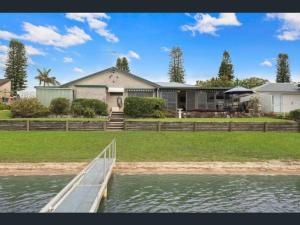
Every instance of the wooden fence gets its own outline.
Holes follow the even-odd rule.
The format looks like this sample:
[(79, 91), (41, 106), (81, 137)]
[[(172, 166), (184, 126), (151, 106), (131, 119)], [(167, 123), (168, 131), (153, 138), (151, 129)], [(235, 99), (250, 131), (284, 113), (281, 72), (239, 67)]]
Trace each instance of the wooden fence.
[(264, 132), (271, 131), (294, 132), (300, 132), (300, 122), (155, 122), (133, 121), (125, 121), (125, 127), (124, 125), (125, 130), (138, 131), (147, 131), (145, 130), (154, 131), (230, 131), (260, 131)]
[[(258, 131), (265, 132), (269, 131), (292, 132), (300, 132), (300, 122), (160, 122), (130, 121), (124, 121), (124, 130), (135, 131)], [(0, 120), (0, 130), (13, 131), (41, 131), (45, 130), (62, 131), (102, 131), (106, 130), (106, 121), (80, 121), (42, 120)]]

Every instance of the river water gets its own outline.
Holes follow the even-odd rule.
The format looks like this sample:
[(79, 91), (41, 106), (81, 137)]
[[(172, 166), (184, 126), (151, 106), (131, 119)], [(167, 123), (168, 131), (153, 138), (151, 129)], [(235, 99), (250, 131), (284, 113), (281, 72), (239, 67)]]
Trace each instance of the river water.
[[(101, 203), (99, 212), (300, 212), (300, 176), (254, 176), (220, 175), (117, 175), (114, 174), (109, 184), (108, 191), (108, 198)], [(37, 212), (69, 182), (72, 176), (35, 176), (27, 177), (0, 177), (0, 212)]]

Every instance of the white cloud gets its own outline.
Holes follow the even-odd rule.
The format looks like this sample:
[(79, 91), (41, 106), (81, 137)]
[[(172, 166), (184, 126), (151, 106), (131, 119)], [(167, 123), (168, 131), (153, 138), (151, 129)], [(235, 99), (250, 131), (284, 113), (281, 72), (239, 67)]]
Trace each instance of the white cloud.
[(279, 40), (292, 41), (299, 40), (300, 38), (300, 13), (268, 13), (267, 15), (267, 19), (276, 19), (282, 22), (281, 26), (278, 30), (279, 35), (278, 33), (277, 37)]
[(140, 56), (135, 52), (131, 50), (130, 50), (127, 55), (128, 58), (140, 59)]
[(127, 54), (124, 54), (113, 51), (112, 54), (115, 55), (116, 55), (121, 58), (124, 57), (126, 57), (130, 62), (130, 59), (135, 59), (139, 60), (140, 59), (140, 55), (136, 52), (132, 50), (129, 50)]
[(44, 45), (48, 45), (56, 47), (66, 48), (72, 46), (82, 44), (90, 40), (92, 38), (81, 29), (76, 26), (66, 28), (67, 34), (62, 34), (58, 33), (58, 29), (54, 26), (37, 26), (27, 22), (23, 22), (23, 29), (25, 33), (21, 35), (17, 35), (6, 31), (0, 30), (0, 39), (8, 40), (12, 38), (29, 41), (37, 43)]
[(105, 38), (107, 41), (112, 42), (118, 42), (119, 40), (119, 38), (109, 30), (107, 28), (108, 24), (102, 20), (104, 19), (108, 20), (111, 18), (105, 13), (67, 13), (66, 16), (67, 18), (81, 22), (87, 22), (90, 28), (92, 29), (101, 36)]
[(33, 47), (29, 45), (26, 45), (25, 47), (27, 55), (31, 56), (32, 55), (42, 55), (42, 56), (46, 55), (46, 53), (39, 49)]
[(262, 66), (270, 67), (274, 66), (273, 65), (271, 61), (269, 60), (265, 60), (259, 64)]
[(83, 73), (84, 72), (83, 69), (82, 69), (78, 67), (74, 67), (73, 71), (79, 73)]
[(161, 46), (161, 51), (166, 52), (170, 52), (171, 49), (167, 47), (163, 46), (162, 48)]
[(73, 62), (73, 58), (69, 57), (64, 57), (63, 62), (66, 63), (72, 63)]
[[(221, 13), (220, 12), (219, 17), (214, 17), (208, 14), (204, 13), (198, 13), (194, 16), (193, 17), (196, 23), (189, 25), (184, 25), (181, 27), (183, 31), (191, 31), (193, 36), (195, 36), (198, 31), (200, 34), (204, 33), (216, 36), (217, 35), (216, 31), (219, 30), (219, 27), (226, 26), (240, 26), (242, 25), (238, 20), (235, 13)], [(187, 15), (190, 16), (192, 15)]]

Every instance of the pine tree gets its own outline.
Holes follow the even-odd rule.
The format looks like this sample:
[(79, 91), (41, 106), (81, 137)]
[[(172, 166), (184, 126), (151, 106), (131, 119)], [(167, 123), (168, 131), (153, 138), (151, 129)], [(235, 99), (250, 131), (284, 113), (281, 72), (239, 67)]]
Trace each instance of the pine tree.
[(225, 80), (230, 81), (234, 79), (234, 74), (233, 65), (232, 65), (230, 56), (228, 52), (226, 51), (224, 51), (223, 56), (223, 58), (219, 69), (218, 76), (221, 80)]
[(185, 83), (184, 76), (185, 78), (185, 73), (183, 63), (183, 53), (180, 47), (173, 47), (170, 53), (170, 61), (169, 70), (170, 82), (174, 82)]
[(123, 57), (122, 60), (121, 67), (122, 69), (121, 70), (125, 72), (130, 72), (129, 65), (128, 61), (126, 57)]
[(26, 70), (27, 64), (27, 60), (25, 46), (20, 42), (16, 40), (11, 40), (9, 44), (8, 57), (6, 64), (5, 73), (5, 77), (11, 81), (11, 88), (13, 95), (17, 95), (17, 91), (23, 90), (26, 88), (27, 78)]
[(276, 82), (279, 83), (290, 82), (290, 72), (288, 60), (288, 55), (286, 54), (282, 54), (282, 53), (278, 55), (277, 64), (277, 69)]
[(120, 70), (122, 70), (122, 61), (120, 57), (119, 56), (116, 62), (116, 68)]

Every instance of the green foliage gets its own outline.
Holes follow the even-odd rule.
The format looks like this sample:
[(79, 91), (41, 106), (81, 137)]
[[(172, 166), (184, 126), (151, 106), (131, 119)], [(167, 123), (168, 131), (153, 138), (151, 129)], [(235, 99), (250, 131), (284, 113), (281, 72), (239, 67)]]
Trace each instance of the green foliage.
[(256, 77), (252, 77), (248, 78), (241, 80), (238, 81), (238, 85), (243, 87), (248, 88), (250, 89), (255, 87), (260, 86), (270, 81), (268, 81), (268, 80)]
[(51, 71), (51, 69), (48, 69), (48, 70), (44, 68), (43, 70), (37, 69), (38, 73), (38, 75), (34, 78), (37, 79), (39, 81), (39, 85), (41, 85), (43, 82), (43, 86), (49, 86), (50, 84), (53, 85), (57, 85), (61, 84), (56, 80), (56, 77), (50, 77), (49, 75)]
[(294, 110), (289, 113), (289, 117), (294, 120), (300, 120), (300, 109), (295, 109), (297, 110)]
[(290, 72), (288, 60), (288, 55), (286, 54), (282, 54), (282, 53), (278, 55), (277, 64), (277, 69), (276, 82), (279, 83), (290, 82)]
[(51, 101), (49, 109), (50, 111), (51, 112), (57, 115), (64, 115), (69, 113), (70, 109), (70, 103), (69, 99), (63, 98), (56, 98)]
[(1, 102), (0, 103), (0, 110), (8, 110), (12, 108), (10, 106), (5, 104)]
[(228, 80), (230, 81), (234, 79), (234, 75), (233, 64), (232, 65), (231, 60), (229, 52), (225, 51), (224, 50), (223, 57), (219, 70), (218, 74), (218, 78), (222, 80)]
[(129, 65), (128, 61), (126, 57), (121, 57), (123, 58), (118, 58), (116, 62), (116, 68), (125, 72), (130, 72)]
[(144, 97), (127, 97), (126, 99), (125, 97), (124, 108), (124, 112), (127, 116), (134, 117), (149, 117), (158, 116), (158, 114), (162, 115), (162, 113), (158, 113), (158, 111), (162, 111), (162, 109), (165, 103), (164, 99), (160, 98)]
[(152, 115), (152, 117), (157, 118), (165, 118), (166, 116), (164, 111), (160, 110), (155, 110)]
[(5, 78), (11, 80), (11, 90), (14, 96), (15, 95), (16, 95), (18, 90), (19, 91), (23, 90), (26, 88), (27, 78), (26, 80), (27, 75), (26, 73), (27, 63), (27, 59), (26, 52), (24, 44), (16, 40), (11, 40), (9, 44), (8, 54), (8, 58), (6, 63), (5, 72)]
[(235, 86), (235, 82), (231, 80), (224, 80), (217, 77), (214, 77), (209, 80), (204, 81), (198, 80), (200, 81), (196, 81), (196, 85), (197, 85), (203, 88), (220, 87), (226, 87), (230, 88)]
[(87, 118), (94, 118), (96, 115), (95, 110), (91, 108), (84, 108), (83, 112), (83, 116)]
[(185, 78), (185, 73), (183, 63), (183, 53), (180, 47), (173, 47), (170, 52), (170, 57), (169, 72), (170, 82), (174, 82), (185, 83), (184, 76)]
[(86, 109), (88, 108), (93, 109), (96, 115), (104, 115), (102, 116), (108, 115), (107, 110), (107, 105), (103, 102), (99, 100), (95, 99), (77, 99), (72, 102), (72, 104), (71, 109), (74, 114), (78, 116), (84, 116), (85, 112)]
[(49, 112), (48, 108), (44, 106), (35, 98), (22, 98), (24, 99), (19, 99), (12, 103), (11, 108), (12, 116), (15, 117), (29, 118), (34, 117), (41, 117), (46, 116), (50, 113)]

